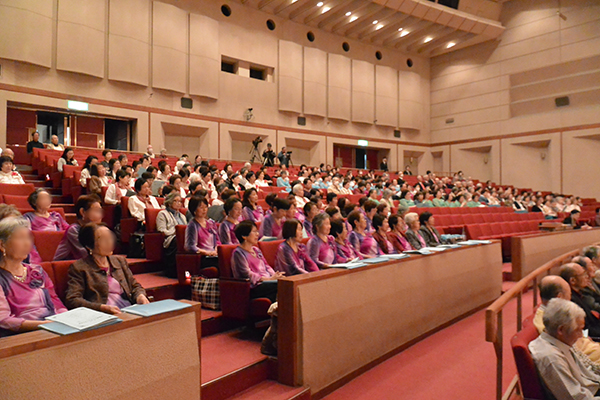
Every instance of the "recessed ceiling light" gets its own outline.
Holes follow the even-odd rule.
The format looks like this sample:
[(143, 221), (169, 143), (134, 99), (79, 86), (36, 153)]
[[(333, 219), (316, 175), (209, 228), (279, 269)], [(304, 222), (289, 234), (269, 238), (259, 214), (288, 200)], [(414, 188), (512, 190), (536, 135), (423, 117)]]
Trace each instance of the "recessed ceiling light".
[(379, 24), (378, 26), (377, 24), (376, 30), (378, 30), (382, 28), (383, 28), (384, 25), (383, 24)]
[(455, 46), (457, 44), (453, 42), (451, 42), (447, 44), (447, 48), (450, 48)]
[(325, 13), (329, 11), (330, 9), (330, 7), (324, 7), (322, 11), (322, 13)]
[(403, 28), (398, 28), (398, 30), (399, 32), (403, 30)]
[(378, 23), (378, 20), (374, 20), (372, 23), (373, 25), (374, 23), (374, 25)]
[(427, 37), (424, 39), (424, 43), (427, 43), (431, 41), (432, 40), (434, 39), (431, 37)]
[(359, 18), (357, 16), (353, 16), (350, 18), (350, 22), (353, 22)]
[(349, 16), (352, 14), (349, 10), (347, 13), (346, 11), (346, 14), (344, 15)]
[(318, 2), (317, 5), (319, 7), (321, 7), (325, 4), (322, 2)]
[(401, 33), (400, 37), (404, 37), (408, 35), (410, 32), (406, 30), (403, 30)]

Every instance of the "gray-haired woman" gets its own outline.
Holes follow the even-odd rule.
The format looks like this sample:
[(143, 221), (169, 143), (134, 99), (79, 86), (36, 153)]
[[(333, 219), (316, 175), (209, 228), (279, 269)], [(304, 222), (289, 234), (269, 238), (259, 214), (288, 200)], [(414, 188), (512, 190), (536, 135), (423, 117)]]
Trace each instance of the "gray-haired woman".
[(158, 213), (156, 223), (158, 231), (164, 234), (163, 248), (163, 252), (165, 263), (165, 273), (168, 277), (177, 278), (176, 263), (176, 253), (177, 249), (176, 234), (176, 225), (187, 225), (185, 217), (180, 211), (183, 206), (183, 201), (179, 192), (171, 192), (166, 198), (164, 203), (165, 208)]
[(53, 283), (41, 266), (23, 263), (29, 255), (33, 246), (33, 241), (28, 221), (21, 217), (8, 217), (0, 221), (0, 337), (18, 332), (34, 330), (46, 322), (44, 318), (67, 310), (56, 294)]

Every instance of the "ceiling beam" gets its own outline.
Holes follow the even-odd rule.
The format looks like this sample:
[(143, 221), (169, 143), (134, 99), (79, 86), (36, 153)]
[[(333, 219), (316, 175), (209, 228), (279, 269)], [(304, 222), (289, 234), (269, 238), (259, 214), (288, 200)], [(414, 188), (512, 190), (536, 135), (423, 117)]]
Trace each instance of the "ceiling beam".
[(304, 18), (304, 24), (317, 24), (326, 19), (329, 15), (333, 14), (338, 15), (345, 15), (346, 12), (350, 10), (349, 6), (354, 0), (330, 0), (325, 2), (324, 7), (331, 7), (327, 12), (323, 12), (323, 10), (316, 10)]

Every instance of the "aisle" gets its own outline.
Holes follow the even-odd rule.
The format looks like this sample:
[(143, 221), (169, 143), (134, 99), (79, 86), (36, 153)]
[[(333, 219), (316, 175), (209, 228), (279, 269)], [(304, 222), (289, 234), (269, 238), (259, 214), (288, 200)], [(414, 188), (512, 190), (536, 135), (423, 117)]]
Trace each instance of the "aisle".
[[(427, 338), (355, 379), (325, 398), (329, 400), (342, 400), (346, 399), (359, 400), (383, 399), (398, 400), (467, 399), (480, 400), (495, 399), (495, 356), (492, 344), (485, 341), (485, 309)], [(516, 371), (510, 347), (510, 334), (516, 332), (516, 300), (505, 308), (504, 317), (504, 387), (508, 386)], [(529, 316), (532, 311), (532, 291), (523, 295), (523, 316)]]

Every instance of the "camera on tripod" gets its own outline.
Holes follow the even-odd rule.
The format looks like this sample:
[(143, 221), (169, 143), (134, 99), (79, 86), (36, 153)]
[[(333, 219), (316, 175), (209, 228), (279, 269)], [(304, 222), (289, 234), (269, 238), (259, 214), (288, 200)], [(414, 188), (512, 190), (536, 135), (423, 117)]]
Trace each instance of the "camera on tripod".
[(257, 136), (252, 142), (252, 143), (254, 147), (258, 147), (259, 144), (263, 142), (263, 139), (259, 136)]

